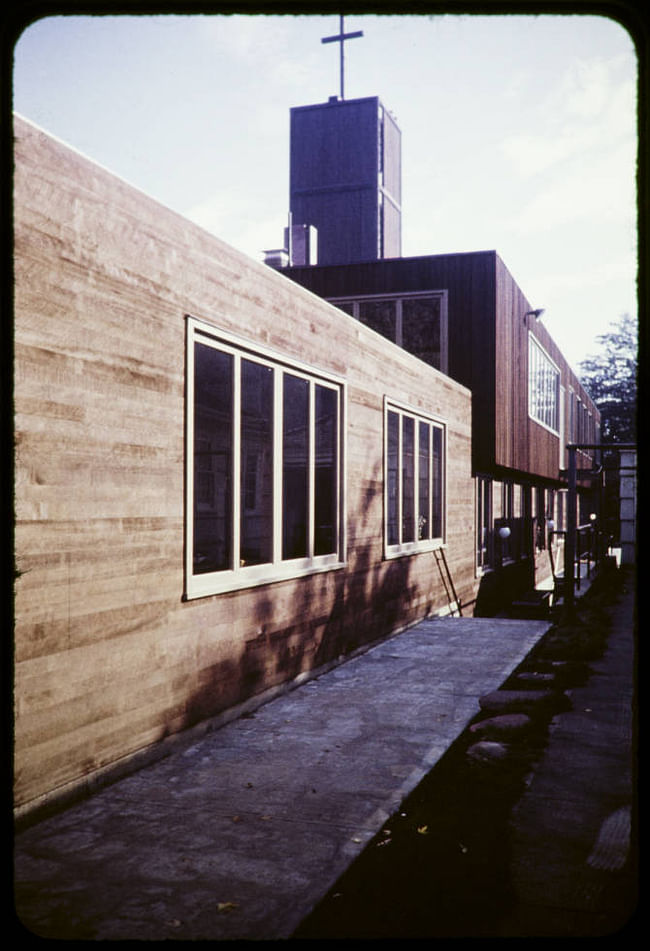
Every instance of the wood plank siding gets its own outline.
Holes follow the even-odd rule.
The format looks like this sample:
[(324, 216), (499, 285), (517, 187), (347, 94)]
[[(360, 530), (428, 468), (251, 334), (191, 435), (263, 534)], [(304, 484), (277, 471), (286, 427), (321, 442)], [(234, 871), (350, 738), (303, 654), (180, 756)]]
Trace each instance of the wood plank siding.
[[(561, 412), (560, 433), (564, 435), (564, 443), (576, 440), (577, 432), (571, 437), (569, 393), (574, 393), (591, 416), (595, 426), (600, 420), (600, 414), (541, 320), (525, 315), (533, 309), (500, 258), (496, 256), (497, 292), (495, 318), (496, 335), (495, 366), (497, 414), (495, 432), (494, 463), (496, 467), (551, 480), (558, 479), (560, 468), (567, 468), (566, 451), (560, 455), (559, 435), (550, 431), (531, 417), (529, 410), (529, 334), (533, 335), (559, 370), (561, 387), (565, 395), (560, 407)], [(592, 454), (581, 453), (578, 459), (579, 468), (591, 468)], [(595, 441), (595, 431), (592, 438), (582, 438), (582, 442)]]
[[(15, 122), (15, 559), (15, 802), (23, 812), (92, 782), (171, 735), (247, 701), (447, 606), (431, 552), (389, 559), (384, 552), (384, 418), (386, 398), (442, 421), (447, 430), (446, 537), (451, 571), (462, 600), (474, 597), (474, 494), (471, 467), (471, 396), (466, 387), (432, 368), (266, 266), (253, 261), (19, 118)], [(186, 374), (188, 313), (213, 328), (342, 380), (345, 388), (344, 426), (345, 560), (339, 568), (205, 597), (185, 598)], [(477, 260), (478, 280), (489, 280)]]
[(376, 96), (362, 99), (340, 100), (291, 108), (290, 117), (290, 209), (294, 225), (307, 224), (318, 230), (319, 259), (328, 265), (352, 261), (397, 256), (401, 253), (401, 134), (394, 120)]
[[(563, 413), (565, 442), (571, 439), (569, 421), (571, 392), (597, 425), (599, 413), (544, 326), (526, 313), (534, 309), (494, 250), (367, 262), (335, 267), (288, 267), (281, 272), (323, 298), (420, 292), (426, 290), (446, 291), (448, 298), (448, 374), (473, 392), (472, 458), (474, 472), (532, 481), (539, 479), (558, 482), (561, 468), (559, 433), (553, 433), (530, 417), (528, 404), (529, 332), (533, 334), (559, 369), (564, 394)], [(585, 468), (591, 467), (591, 458), (582, 453), (579, 464)]]

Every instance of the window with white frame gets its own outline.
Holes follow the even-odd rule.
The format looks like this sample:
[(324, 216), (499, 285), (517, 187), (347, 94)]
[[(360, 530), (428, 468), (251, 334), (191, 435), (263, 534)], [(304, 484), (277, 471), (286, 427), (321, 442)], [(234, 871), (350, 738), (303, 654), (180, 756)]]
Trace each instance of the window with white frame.
[(328, 298), (330, 302), (380, 334), (437, 369), (447, 372), (447, 295), (445, 291), (427, 291), (421, 292), (350, 297)]
[(478, 475), (476, 479), (476, 564), (478, 575), (492, 567), (494, 558), (493, 504), (493, 482), (490, 477)]
[(560, 371), (533, 335), (529, 333), (529, 415), (535, 420), (554, 432), (559, 434), (559, 409)]
[(446, 439), (445, 426), (440, 422), (387, 401), (385, 409), (385, 549), (387, 557), (423, 550), (429, 550), (443, 542), (445, 529), (445, 473)]
[(342, 526), (343, 496), (342, 421), (344, 394), (343, 383), (209, 328), (201, 322), (188, 317), (187, 388), (187, 530), (186, 593), (189, 598), (240, 588), (335, 566), (344, 559)]

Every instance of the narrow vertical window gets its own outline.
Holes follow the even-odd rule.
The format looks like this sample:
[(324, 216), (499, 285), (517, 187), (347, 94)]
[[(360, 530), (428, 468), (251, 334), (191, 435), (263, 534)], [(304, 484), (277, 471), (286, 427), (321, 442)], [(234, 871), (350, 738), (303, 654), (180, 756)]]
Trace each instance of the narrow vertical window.
[(426, 422), (420, 421), (418, 425), (419, 434), (418, 449), (418, 536), (420, 540), (431, 538), (431, 519), (430, 515), (431, 503), (431, 473), (430, 442), (431, 427)]
[(314, 555), (332, 554), (336, 549), (338, 501), (336, 473), (338, 466), (338, 395), (335, 389), (316, 384), (315, 391), (315, 476), (314, 499), (315, 520)]
[(232, 444), (233, 422), (233, 357), (208, 346), (196, 343), (194, 350), (194, 485), (193, 564), (195, 574), (201, 574), (229, 569), (232, 561)]
[(402, 542), (413, 542), (415, 537), (414, 528), (414, 419), (409, 416), (403, 416), (402, 421)]
[(443, 535), (444, 480), (443, 431), (440, 427), (433, 427), (433, 469), (432, 478), (433, 512), (432, 537), (439, 538)]
[(399, 527), (399, 417), (397, 413), (389, 411), (387, 422), (387, 537), (388, 545), (398, 545), (400, 540)]
[(245, 359), (241, 363), (241, 492), (240, 517), (240, 562), (242, 566), (272, 562), (273, 545), (273, 368)]
[(493, 523), (492, 500), (492, 480), (483, 476), (477, 476), (477, 568), (481, 571), (489, 567), (493, 560)]
[(307, 556), (308, 509), (309, 493), (309, 381), (285, 373), (283, 385), (283, 437), (282, 441), (283, 461), (283, 536), (282, 555), (284, 559), (303, 558)]

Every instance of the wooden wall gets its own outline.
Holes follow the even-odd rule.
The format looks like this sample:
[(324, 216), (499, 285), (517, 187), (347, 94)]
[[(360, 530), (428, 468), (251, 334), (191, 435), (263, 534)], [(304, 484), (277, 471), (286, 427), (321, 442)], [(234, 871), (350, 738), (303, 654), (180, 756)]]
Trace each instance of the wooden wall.
[[(18, 575), (15, 586), (15, 801), (19, 814), (74, 791), (168, 737), (406, 625), (447, 605), (431, 554), (382, 560), (383, 480), (382, 441), (384, 395), (443, 418), (448, 424), (448, 550), (454, 581), (464, 601), (474, 595), (474, 519), (469, 392), (264, 265), (252, 261), (20, 119), (15, 120), (15, 553)], [(193, 601), (183, 601), (185, 317), (187, 313), (347, 380), (347, 564), (344, 569)]]
[[(284, 270), (292, 279), (323, 297), (404, 292), (434, 289), (448, 291), (448, 371), (450, 376), (470, 389), (473, 395), (473, 466), (475, 472), (532, 481), (541, 479), (555, 481), (559, 478), (560, 458), (558, 437), (528, 417), (528, 333), (529, 327), (559, 367), (567, 395), (571, 385), (597, 418), (597, 411), (544, 326), (533, 317), (523, 318), (533, 308), (494, 250), (389, 260), (337, 267), (295, 267)], [(565, 431), (568, 440), (568, 397), (565, 403)], [(580, 465), (587, 468), (592, 461), (582, 456)]]
[[(543, 317), (539, 320), (532, 316), (525, 316), (532, 308), (503, 263), (497, 256), (496, 263), (497, 284), (496, 329), (496, 394), (495, 465), (548, 480), (558, 480), (560, 465), (560, 448), (559, 437), (531, 418), (528, 412), (528, 364), (529, 332), (533, 335), (560, 370), (560, 381), (565, 390), (563, 431), (565, 444), (570, 441), (569, 428), (569, 392), (571, 387), (589, 408), (595, 419), (599, 420), (599, 413), (557, 345), (544, 326)], [(591, 456), (581, 454), (577, 459), (579, 468), (590, 468)], [(562, 468), (567, 465), (565, 453)]]
[(448, 375), (470, 389), (473, 395), (473, 465), (475, 471), (490, 471), (494, 464), (494, 429), (495, 379), (492, 370), (495, 358), (495, 331), (494, 310), (496, 290), (495, 283), (494, 252), (440, 255), (377, 261), (344, 266), (294, 267), (285, 269), (285, 273), (294, 280), (323, 297), (433, 290), (446, 290), (448, 295), (449, 332)]
[[(377, 259), (380, 240), (386, 257), (401, 254), (401, 140), (399, 130), (390, 115), (382, 110), (383, 120), (379, 118), (380, 102), (375, 96), (361, 99), (328, 102), (291, 108), (290, 165), (290, 208), (294, 223), (314, 226), (318, 232), (319, 259), (328, 264)], [(379, 193), (380, 181), (393, 200), (383, 224), (379, 215)], [(378, 165), (381, 156), (384, 166), (382, 171)]]

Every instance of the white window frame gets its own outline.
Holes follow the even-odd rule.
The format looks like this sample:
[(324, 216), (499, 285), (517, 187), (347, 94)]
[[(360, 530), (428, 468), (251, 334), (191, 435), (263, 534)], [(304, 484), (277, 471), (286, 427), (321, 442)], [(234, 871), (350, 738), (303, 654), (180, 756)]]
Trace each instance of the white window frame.
[[(396, 303), (396, 339), (394, 343), (403, 348), (402, 339), (402, 301), (408, 299), (424, 299), (435, 298), (440, 300), (440, 364), (439, 371), (448, 374), (448, 292), (444, 290), (436, 290), (432, 289), (427, 291), (353, 295), (334, 297), (328, 297), (327, 301), (335, 306), (343, 304), (352, 304), (353, 311), (352, 316), (359, 321), (359, 303), (391, 301)], [(372, 328), (366, 327), (373, 332)]]
[[(384, 401), (384, 512), (383, 538), (385, 559), (432, 551), (443, 546), (446, 542), (447, 520), (447, 435), (447, 422), (439, 417), (425, 413), (385, 396)], [(398, 506), (397, 521), (400, 540), (397, 544), (388, 544), (389, 515), (388, 429), (388, 419), (389, 411), (398, 414), (400, 418), (399, 456), (401, 461), (402, 445), (401, 437), (403, 417), (408, 416), (414, 420), (414, 444), (413, 448), (414, 470), (413, 476), (414, 492), (414, 541), (402, 541), (402, 464), (398, 467), (397, 502)], [(420, 513), (419, 508), (418, 473), (419, 445), (419, 425), (420, 421), (440, 430), (442, 434), (442, 467), (441, 490), (442, 495), (440, 516), (442, 532), (440, 536), (421, 540), (417, 538)], [(433, 494), (431, 490), (433, 477), (433, 440), (430, 440), (429, 453), (429, 471), (430, 475), (429, 492), (430, 504), (429, 517), (431, 525), (433, 513)]]
[[(559, 426), (561, 373), (559, 368), (536, 337), (529, 330), (528, 367), (528, 412), (529, 418), (559, 438)], [(539, 386), (539, 369), (543, 370), (542, 387)], [(545, 399), (549, 401), (550, 411), (542, 405)], [(551, 380), (555, 381), (551, 387)]]
[(494, 566), (494, 517), (493, 506), (494, 486), (493, 477), (478, 473), (475, 478), (475, 574), (479, 578), (493, 570)]
[[(184, 598), (189, 600), (340, 568), (346, 565), (346, 461), (345, 422), (347, 415), (347, 389), (345, 380), (289, 358), (271, 349), (219, 329), (207, 322), (188, 315), (186, 319), (186, 410), (185, 573)], [(232, 554), (229, 568), (195, 575), (193, 563), (194, 541), (194, 349), (197, 342), (233, 356), (235, 363), (234, 406), (231, 473), (232, 481)], [(242, 359), (248, 359), (274, 369), (273, 445), (275, 461), (273, 475), (273, 521), (272, 561), (264, 564), (245, 565), (239, 564), (239, 531), (241, 508), (240, 479), (244, 477), (240, 464), (240, 429), (239, 420), (241, 388), (239, 369)], [(308, 381), (310, 392), (308, 541), (308, 553), (306, 558), (282, 559), (282, 411), (283, 375), (285, 371)], [(315, 401), (314, 396), (316, 384), (338, 392), (338, 427), (336, 489), (337, 524), (335, 528), (336, 552), (318, 556), (314, 552)]]

